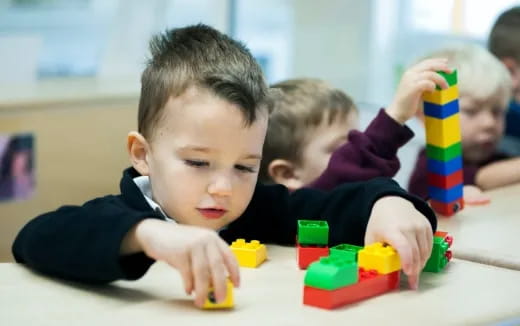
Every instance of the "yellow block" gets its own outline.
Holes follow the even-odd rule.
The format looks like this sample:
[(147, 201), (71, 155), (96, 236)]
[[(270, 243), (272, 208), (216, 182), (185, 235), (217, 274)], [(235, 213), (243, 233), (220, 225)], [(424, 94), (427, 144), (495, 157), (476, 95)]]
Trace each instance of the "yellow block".
[(399, 256), (394, 248), (388, 245), (384, 245), (380, 242), (376, 242), (368, 246), (366, 246), (358, 252), (358, 266), (363, 268), (366, 270), (375, 270), (381, 274), (387, 274), (401, 269), (400, 260)]
[(425, 117), (426, 135), (426, 140), (427, 144), (428, 144), (443, 148), (446, 148), (456, 143), (461, 141), (460, 118), (458, 113), (444, 119), (440, 119), (432, 117), (427, 116)]
[(232, 243), (230, 247), (236, 258), (238, 262), (240, 267), (248, 267), (255, 268), (265, 261), (267, 257), (267, 250), (265, 245), (256, 240), (252, 240), (252, 241), (248, 243), (243, 239), (238, 239)]
[(226, 287), (226, 297), (224, 301), (220, 303), (216, 303), (215, 295), (214, 290), (215, 289), (211, 288), (207, 298), (202, 308), (205, 309), (213, 309), (232, 308), (234, 307), (233, 294), (233, 285), (230, 280), (227, 280)]
[(423, 99), (424, 101), (440, 105), (443, 105), (452, 101), (458, 98), (458, 87), (457, 85), (453, 85), (447, 89), (437, 90), (432, 91), (434, 92), (427, 92), (423, 93)]

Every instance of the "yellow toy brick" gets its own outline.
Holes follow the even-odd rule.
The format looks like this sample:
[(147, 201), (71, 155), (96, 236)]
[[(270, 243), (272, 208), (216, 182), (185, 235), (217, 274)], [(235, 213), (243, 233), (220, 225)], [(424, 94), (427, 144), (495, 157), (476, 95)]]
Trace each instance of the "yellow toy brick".
[(440, 105), (443, 105), (452, 101), (458, 98), (458, 87), (457, 85), (453, 85), (447, 89), (437, 90), (435, 90), (431, 92), (427, 92), (423, 93), (423, 99), (424, 101)]
[(226, 297), (224, 301), (220, 303), (216, 303), (215, 293), (213, 288), (211, 288), (207, 298), (202, 308), (205, 309), (221, 309), (232, 308), (234, 307), (233, 294), (233, 285), (231, 281), (227, 279), (226, 288)]
[(243, 239), (238, 239), (232, 243), (230, 247), (232, 251), (237, 259), (239, 266), (244, 267), (256, 268), (258, 266), (267, 259), (267, 250), (265, 245), (256, 240), (252, 240), (252, 241), (248, 243)]
[(427, 144), (428, 144), (443, 148), (446, 148), (452, 145), (461, 141), (460, 118), (459, 112), (449, 117), (444, 119), (440, 119), (433, 117), (425, 116), (426, 136), (426, 140)]
[(358, 266), (367, 270), (375, 270), (381, 274), (388, 274), (401, 269), (400, 259), (399, 256), (394, 248), (388, 245), (385, 245), (379, 242), (377, 242), (370, 245), (366, 246), (358, 252)]

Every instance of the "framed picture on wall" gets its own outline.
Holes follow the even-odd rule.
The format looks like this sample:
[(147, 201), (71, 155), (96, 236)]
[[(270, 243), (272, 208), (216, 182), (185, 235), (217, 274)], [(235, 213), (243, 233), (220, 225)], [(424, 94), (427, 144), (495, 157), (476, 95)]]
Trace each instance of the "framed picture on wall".
[(28, 133), (19, 133), (15, 134), (0, 134), (0, 203), (5, 201), (22, 200), (29, 199), (33, 194), (35, 189), (34, 156), (34, 138), (32, 134)]

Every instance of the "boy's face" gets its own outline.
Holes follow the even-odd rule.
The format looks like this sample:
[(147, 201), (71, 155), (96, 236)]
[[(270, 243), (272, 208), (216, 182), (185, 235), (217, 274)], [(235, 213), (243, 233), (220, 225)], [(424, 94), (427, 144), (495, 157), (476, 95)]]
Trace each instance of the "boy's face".
[(328, 124), (328, 117), (325, 117), (320, 125), (310, 131), (307, 136), (308, 138), (306, 145), (303, 149), (302, 154), (302, 162), (295, 172), (298, 176), (301, 182), (301, 187), (312, 182), (320, 176), (325, 170), (334, 151), (347, 142), (348, 131), (357, 128), (357, 121), (358, 115), (353, 109), (345, 118), (336, 120), (332, 124)]
[(196, 225), (217, 230), (230, 223), (241, 215), (249, 203), (255, 187), (267, 125), (267, 113), (258, 115), (256, 120), (251, 126), (245, 126), (245, 120), (239, 107), (215, 96), (210, 91), (190, 86), (181, 96), (169, 99), (151, 141), (147, 145), (145, 174), (149, 175), (152, 189), (153, 199), (164, 209), (167, 214), (181, 224)]
[(478, 163), (488, 159), (496, 151), (497, 145), (504, 131), (504, 122), (507, 105), (500, 96), (482, 99), (478, 99), (472, 96), (460, 94), (459, 98), (461, 129), (464, 158), (468, 162)]

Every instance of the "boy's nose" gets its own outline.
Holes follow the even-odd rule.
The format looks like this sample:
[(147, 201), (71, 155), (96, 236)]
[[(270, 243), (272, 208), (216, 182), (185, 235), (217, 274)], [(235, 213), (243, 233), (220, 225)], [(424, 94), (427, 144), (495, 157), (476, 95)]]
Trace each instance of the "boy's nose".
[(220, 175), (216, 177), (215, 177), (213, 181), (209, 184), (208, 189), (208, 191), (210, 195), (221, 196), (231, 196), (232, 190), (232, 186), (231, 179), (229, 176), (225, 175)]

